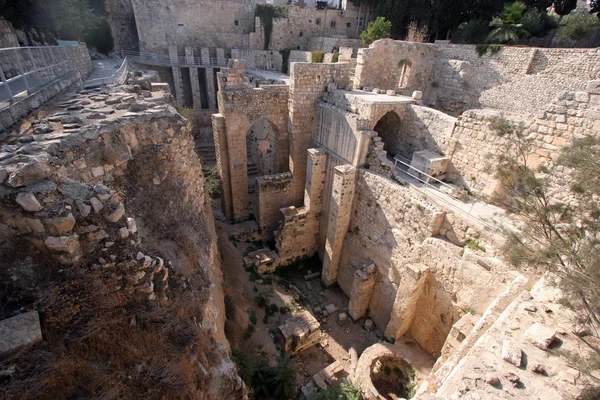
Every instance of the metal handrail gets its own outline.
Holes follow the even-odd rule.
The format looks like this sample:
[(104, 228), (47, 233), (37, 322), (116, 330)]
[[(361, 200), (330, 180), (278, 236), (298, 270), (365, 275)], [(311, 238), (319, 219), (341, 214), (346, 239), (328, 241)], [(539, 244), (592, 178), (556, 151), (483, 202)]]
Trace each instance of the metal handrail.
[(112, 75), (110, 77), (98, 78), (88, 80), (84, 83), (84, 87), (89, 87), (102, 85), (107, 84), (113, 84), (118, 85), (124, 83), (130, 66), (127, 58), (125, 58), (121, 64), (118, 70)]
[(122, 50), (122, 55), (132, 61), (148, 65), (171, 66), (180, 66), (187, 67), (185, 66), (208, 67), (227, 67), (229, 59), (221, 58), (214, 58), (192, 57), (182, 56), (172, 57), (168, 55), (148, 53), (126, 50)]
[[(17, 94), (9, 85), (23, 79), (24, 89), (18, 92), (26, 91), (29, 95), (35, 90), (60, 77), (70, 71), (68, 57), (64, 46), (31, 46), (29, 47), (16, 47), (0, 49), (0, 57), (9, 53), (15, 53), (10, 57), (12, 65), (10, 66), (12, 70), (17, 69), (17, 74), (9, 78), (6, 77), (4, 68), (0, 64), (0, 88), (4, 89), (8, 95), (10, 103), (14, 103)], [(42, 50), (38, 55), (45, 66), (38, 66), (38, 61), (34, 58), (32, 50)], [(27, 65), (30, 65), (32, 69), (26, 70)]]
[[(432, 195), (444, 203), (451, 208), (460, 212), (466, 214), (467, 218), (471, 218), (476, 220), (481, 223), (486, 227), (494, 231), (498, 231), (497, 227), (480, 218), (472, 215), (472, 211), (476, 201), (472, 196), (466, 196), (471, 204), (471, 205), (468, 211), (462, 209), (451, 203), (438, 193), (443, 193), (440, 189), (430, 184), (427, 180), (423, 180), (420, 176), (416, 176), (407, 171), (401, 171), (405, 174), (419, 181), (429, 188), (433, 189), (433, 191), (426, 191), (421, 190), (422, 193)], [(434, 180), (439, 183), (453, 190), (456, 189), (455, 188), (426, 173), (415, 168), (399, 159), (399, 156), (395, 156), (394, 159), (395, 163), (394, 164), (395, 169), (400, 169), (397, 164), (398, 162), (408, 167), (413, 170), (417, 171), (417, 175), (421, 175)], [(416, 186), (414, 188), (422, 189)], [(457, 197), (450, 195), (455, 198)]]

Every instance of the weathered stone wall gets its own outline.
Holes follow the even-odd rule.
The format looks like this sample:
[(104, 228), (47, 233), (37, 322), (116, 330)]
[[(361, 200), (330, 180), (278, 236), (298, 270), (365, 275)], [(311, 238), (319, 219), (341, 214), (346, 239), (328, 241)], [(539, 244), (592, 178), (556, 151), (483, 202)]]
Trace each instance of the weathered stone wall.
[(105, 0), (105, 8), (109, 15), (107, 19), (110, 27), (114, 43), (114, 51), (118, 52), (122, 50), (138, 50), (139, 42), (132, 0)]
[[(403, 267), (416, 257), (417, 246), (426, 238), (438, 234), (443, 215), (440, 209), (428, 202), (409, 189), (371, 172), (364, 170), (359, 170), (355, 196), (351, 213), (350, 225), (344, 241), (337, 280), (341, 288), (347, 295), (351, 293), (355, 270), (365, 263), (374, 263), (378, 271), (376, 283), (369, 304), (369, 316), (383, 331), (388, 324), (400, 284), (409, 278), (404, 276), (412, 272)], [(411, 292), (403, 294), (409, 298)]]
[[(479, 57), (475, 50), (475, 46), (467, 45), (436, 44), (440, 56), (436, 64), (436, 77), (449, 76), (448, 61), (452, 60), (467, 61), (472, 69), (463, 83), (473, 89), (475, 97), (461, 100), (466, 102), (468, 107), (478, 101), (480, 107), (491, 108), (525, 114), (530, 114), (546, 105), (548, 101), (559, 96), (563, 91), (583, 90), (589, 80), (600, 78), (600, 52), (596, 49), (562, 49), (503, 47), (497, 54), (489, 54)], [(439, 81), (439, 93), (443, 93), (446, 81)], [(456, 92), (456, 85), (461, 83), (451, 83), (450, 87), (452, 93)], [(442, 96), (441, 103), (448, 103), (448, 99)]]
[[(417, 90), (426, 93), (430, 85), (430, 78), (436, 62), (436, 46), (431, 44), (396, 41), (389, 39), (381, 39), (371, 44), (368, 48), (360, 49), (358, 53), (354, 84), (354, 89), (371, 88), (377, 88), (383, 90), (394, 90), (401, 94), (410, 95)], [(406, 71), (406, 78), (401, 82), (403, 61), (409, 65)]]
[(140, 50), (150, 53), (168, 54), (168, 47), (175, 44), (181, 54), (186, 46), (197, 46), (232, 48), (249, 48), (249, 33), (252, 29), (254, 21), (253, 4), (240, 1), (181, 0), (175, 0), (166, 5), (162, 0), (132, 0), (140, 46)]
[(15, 31), (11, 23), (4, 19), (5, 18), (0, 18), (0, 48), (6, 48), (19, 47), (20, 45)]
[(353, 50), (355, 56), (358, 49), (361, 48), (366, 47), (361, 39), (353, 38), (327, 37), (314, 36), (309, 39), (308, 46), (308, 50), (315, 51), (323, 51), (326, 53), (330, 53), (334, 52), (334, 48), (338, 50), (342, 47), (346, 47), (354, 49)]
[[(296, 50), (319, 50), (311, 47), (311, 37), (329, 37), (338, 36), (342, 39), (348, 38), (357, 38), (360, 32), (356, 27), (357, 9), (350, 9), (345, 15), (341, 16), (338, 10), (325, 9), (320, 11), (315, 8), (302, 8), (292, 5), (286, 8), (287, 16), (283, 18), (277, 18), (273, 20), (273, 27), (269, 43), (269, 50), (291, 49)], [(250, 33), (250, 49), (264, 49), (264, 28), (259, 18), (256, 17), (254, 32)]]
[(266, 70), (269, 69), (274, 69), (277, 71), (282, 71), (282, 63), (283, 61), (281, 53), (277, 51), (253, 50), (239, 49), (231, 49), (231, 58), (238, 59), (242, 59), (246, 61), (246, 67)]
[(428, 96), (425, 100), (426, 104), (454, 115), (458, 115), (468, 109), (476, 107), (479, 94), (476, 89), (470, 82), (472, 72), (471, 65), (468, 61), (453, 60), (445, 59), (438, 57), (436, 63), (431, 80), (429, 84)]
[(317, 64), (291, 63), (289, 115), (290, 141), (290, 169), (294, 178), (292, 192), (292, 205), (301, 206), (304, 196), (304, 188), (306, 172), (306, 151), (310, 146), (316, 109), (315, 105), (318, 100), (323, 97), (328, 89), (345, 88), (349, 83), (350, 76), (349, 65), (345, 63), (329, 64)]
[[(213, 128), (216, 146), (220, 150), (217, 159), (217, 164), (223, 185), (224, 204), (228, 208), (224, 210), (227, 218), (239, 221), (248, 219), (247, 164), (247, 136), (253, 124), (259, 120), (266, 120), (277, 137), (278, 172), (286, 171), (289, 161), (288, 157), (290, 145), (288, 133), (288, 88), (284, 86), (268, 86), (255, 88), (244, 74), (244, 61), (232, 61), (228, 73), (218, 73), (218, 96), (219, 112), (224, 119), (223, 133)], [(292, 204), (290, 199), (286, 204), (281, 204), (277, 209)]]
[[(0, 261), (2, 280), (24, 288), (41, 285), (49, 279), (48, 271), (63, 268), (57, 287), (72, 279), (84, 282), (89, 278), (104, 297), (109, 292), (137, 302), (143, 308), (188, 301), (189, 320), (199, 321), (184, 327), (198, 333), (207, 347), (195, 351), (199, 364), (191, 369), (204, 383), (194, 390), (201, 390), (206, 398), (244, 398), (244, 386), (227, 355), (227, 342), (224, 335), (223, 295), (212, 212), (203, 190), (202, 167), (196, 153), (187, 121), (166, 103), (171, 96), (157, 92), (150, 97), (133, 94), (133, 88), (128, 86), (127, 91), (70, 93), (62, 98), (62, 103), (48, 105), (40, 114), (43, 118), (29, 121), (27, 130), (11, 132), (0, 146), (3, 156), (0, 165), (0, 223), (2, 247), (12, 259)], [(124, 321), (130, 333), (144, 328), (135, 325), (138, 316), (110, 319), (111, 307), (122, 308), (108, 302), (102, 312), (115, 327)], [(91, 315), (83, 320), (57, 317), (67, 329), (87, 329), (87, 323), (98, 316)], [(34, 254), (33, 267), (27, 271), (8, 267), (24, 261), (27, 254)], [(71, 313), (61, 301), (52, 312)], [(35, 294), (43, 305), (48, 300), (41, 290)], [(58, 322), (49, 319), (41, 324), (47, 329)], [(56, 359), (73, 349), (60, 348)], [(51, 343), (43, 350), (50, 353), (55, 350)], [(171, 283), (178, 287), (176, 291), (169, 290)], [(72, 328), (73, 321), (82, 324)], [(77, 277), (79, 270), (86, 271)]]
[(440, 154), (451, 154), (454, 148), (454, 141), (452, 137), (457, 119), (440, 111), (434, 109), (413, 104), (406, 106), (406, 111), (403, 116), (399, 141), (402, 145), (404, 154), (411, 154), (417, 151), (424, 150), (428, 150), (436, 152)]

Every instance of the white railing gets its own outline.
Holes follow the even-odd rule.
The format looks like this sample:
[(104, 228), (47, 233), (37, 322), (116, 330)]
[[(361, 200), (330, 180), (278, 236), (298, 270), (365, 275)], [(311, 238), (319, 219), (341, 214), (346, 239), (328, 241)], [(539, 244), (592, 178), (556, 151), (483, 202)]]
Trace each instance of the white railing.
[(24, 47), (0, 49), (0, 96), (3, 101), (9, 100), (13, 104), (17, 95), (25, 91), (29, 94), (71, 71), (68, 60), (69, 58), (65, 48), (60, 46), (35, 46), (33, 47)]
[(228, 61), (230, 60), (223, 58), (211, 58), (178, 56), (172, 58), (168, 55), (145, 53), (135, 51), (123, 50), (122, 55), (123, 58), (127, 58), (131, 61), (147, 65), (164, 66), (178, 66), (187, 67), (191, 66), (202, 67), (227, 67)]
[[(437, 200), (441, 202), (446, 206), (456, 211), (470, 219), (474, 219), (486, 227), (494, 232), (499, 232), (499, 228), (479, 217), (473, 211), (474, 207), (478, 201), (474, 198), (466, 194), (460, 198), (455, 195), (456, 188), (412, 166), (403, 160), (409, 161), (401, 156), (396, 155), (394, 158), (394, 165), (396, 172), (400, 172), (422, 183), (421, 187), (414, 185), (419, 190), (426, 195), (431, 195)], [(441, 191), (438, 187), (431, 184), (431, 180), (440, 185), (447, 188), (449, 193)], [(457, 204), (448, 200), (448, 195), (457, 200)], [(405, 171), (401, 166), (408, 167)], [(423, 186), (425, 188), (431, 190), (423, 190)], [(408, 181), (409, 185), (412, 182)]]
[(127, 75), (130, 69), (130, 66), (127, 58), (125, 58), (121, 64), (119, 68), (113, 75), (109, 77), (91, 79), (84, 82), (84, 87), (90, 87), (110, 84), (119, 85), (124, 83), (127, 77)]

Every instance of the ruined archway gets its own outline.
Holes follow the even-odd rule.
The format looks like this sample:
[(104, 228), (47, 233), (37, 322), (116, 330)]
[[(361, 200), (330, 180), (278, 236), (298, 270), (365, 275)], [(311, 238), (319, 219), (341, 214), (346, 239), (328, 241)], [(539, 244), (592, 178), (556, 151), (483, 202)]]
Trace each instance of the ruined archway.
[(276, 127), (272, 122), (265, 118), (260, 118), (253, 123), (248, 130), (246, 136), (248, 176), (256, 176), (271, 175), (280, 172), (279, 149), (279, 139)]
[(389, 156), (393, 157), (396, 155), (407, 156), (403, 150), (404, 147), (400, 135), (400, 127), (401, 123), (400, 118), (395, 112), (390, 111), (381, 117), (375, 126), (374, 129), (382, 140), (384, 144), (384, 148), (388, 153)]

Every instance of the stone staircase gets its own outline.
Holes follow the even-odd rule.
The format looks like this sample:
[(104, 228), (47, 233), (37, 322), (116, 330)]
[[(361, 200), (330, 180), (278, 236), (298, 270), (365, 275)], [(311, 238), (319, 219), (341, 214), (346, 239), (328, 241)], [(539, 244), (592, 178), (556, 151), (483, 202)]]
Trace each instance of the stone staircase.
[(195, 142), (196, 150), (199, 156), (201, 157), (202, 161), (203, 173), (205, 177), (209, 172), (210, 168), (216, 165), (216, 158), (215, 147), (214, 142)]

